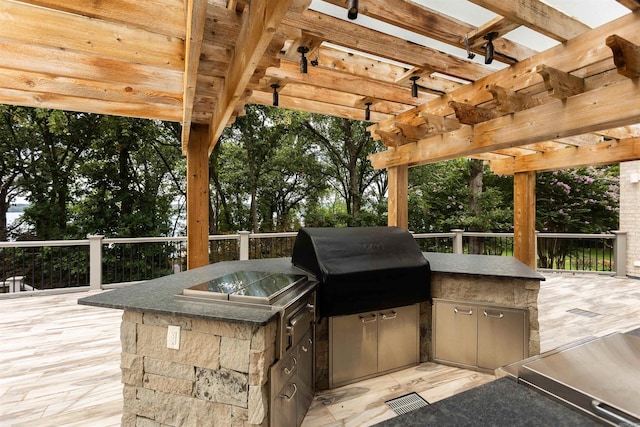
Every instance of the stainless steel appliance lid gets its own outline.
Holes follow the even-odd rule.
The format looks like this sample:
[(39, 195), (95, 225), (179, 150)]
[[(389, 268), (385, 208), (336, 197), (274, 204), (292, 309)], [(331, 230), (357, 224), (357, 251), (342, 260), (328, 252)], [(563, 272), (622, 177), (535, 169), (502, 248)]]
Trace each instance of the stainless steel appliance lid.
[(279, 295), (306, 276), (298, 275), (258, 271), (238, 271), (186, 289), (190, 290), (222, 295), (241, 295), (247, 297), (266, 298), (270, 299)]
[(600, 339), (594, 340), (524, 364), (519, 368), (519, 376), (532, 384), (557, 384), (559, 388), (570, 388), (613, 407), (634, 417), (640, 419), (640, 337), (624, 334), (613, 334)]

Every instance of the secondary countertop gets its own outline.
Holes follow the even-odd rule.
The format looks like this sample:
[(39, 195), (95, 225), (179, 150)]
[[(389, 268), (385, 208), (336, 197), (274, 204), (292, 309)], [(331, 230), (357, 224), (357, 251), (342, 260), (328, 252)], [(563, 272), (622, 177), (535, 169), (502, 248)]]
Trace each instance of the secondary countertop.
[(598, 426), (602, 425), (583, 413), (568, 407), (508, 378), (502, 378), (410, 412), (375, 425), (379, 427), (456, 426), (499, 426), (522, 427), (552, 426), (556, 427), (571, 426)]
[[(127, 287), (104, 292), (80, 299), (80, 304), (111, 308), (171, 315), (176, 315), (250, 324), (258, 326), (264, 325), (277, 315), (276, 311), (254, 308), (180, 300), (175, 298), (184, 289), (241, 270), (268, 271), (289, 274), (308, 274), (291, 264), (291, 258), (277, 258), (273, 259), (239, 261), (226, 261), (163, 277)], [(543, 276), (512, 257), (472, 255), (444, 254), (427, 252), (423, 254), (429, 262), (433, 273), (459, 274), (481, 276), (506, 277), (525, 279), (544, 280)]]
[(443, 273), (486, 276), (515, 278), (522, 279), (545, 280), (543, 276), (520, 261), (512, 257), (489, 255), (475, 255), (423, 252), (424, 257), (429, 261), (432, 272)]

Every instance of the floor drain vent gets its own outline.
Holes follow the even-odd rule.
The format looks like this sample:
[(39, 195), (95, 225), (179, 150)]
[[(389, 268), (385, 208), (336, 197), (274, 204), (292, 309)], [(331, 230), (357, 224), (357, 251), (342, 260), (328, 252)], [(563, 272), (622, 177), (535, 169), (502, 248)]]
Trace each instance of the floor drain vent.
[(403, 396), (389, 400), (385, 402), (396, 414), (401, 415), (410, 412), (414, 410), (428, 405), (429, 403), (425, 400), (419, 395), (414, 392)]
[(574, 314), (592, 318), (600, 316), (600, 314), (598, 313), (593, 312), (577, 308), (576, 308), (566, 311), (573, 314)]

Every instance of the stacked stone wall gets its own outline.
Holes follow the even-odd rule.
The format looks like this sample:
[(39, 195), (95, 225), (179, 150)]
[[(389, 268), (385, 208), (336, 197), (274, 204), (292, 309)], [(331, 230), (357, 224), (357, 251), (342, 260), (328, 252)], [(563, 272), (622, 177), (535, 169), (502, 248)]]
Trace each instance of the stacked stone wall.
[[(124, 390), (123, 426), (200, 426), (207, 425), (240, 427), (268, 425), (268, 369), (275, 360), (276, 320), (260, 327), (237, 323), (231, 323), (166, 315), (146, 314), (125, 310), (121, 327), (122, 356), (121, 361), (122, 379)], [(180, 326), (180, 349), (167, 349), (167, 333), (169, 325)]]

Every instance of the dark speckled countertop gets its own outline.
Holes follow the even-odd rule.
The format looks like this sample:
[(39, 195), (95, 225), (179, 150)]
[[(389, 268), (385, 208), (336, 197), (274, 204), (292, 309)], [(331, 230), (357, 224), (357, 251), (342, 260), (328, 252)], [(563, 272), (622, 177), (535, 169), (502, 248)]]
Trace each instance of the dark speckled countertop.
[(544, 426), (563, 427), (576, 426), (585, 427), (602, 425), (583, 413), (569, 408), (527, 387), (507, 378), (502, 378), (410, 412), (377, 424), (378, 427), (401, 427), (436, 426), (440, 427), (487, 426), (532, 427)]
[(250, 308), (233, 305), (188, 301), (175, 298), (184, 289), (236, 271), (245, 270), (278, 272), (288, 274), (306, 274), (301, 270), (295, 268), (291, 263), (290, 257), (273, 259), (242, 261), (226, 261), (155, 279), (139, 284), (104, 292), (80, 299), (79, 304), (90, 305), (109, 308), (200, 318), (250, 324), (258, 326), (264, 325), (278, 313), (267, 309)]
[[(184, 272), (155, 279), (139, 284), (100, 293), (79, 300), (80, 304), (118, 309), (219, 320), (252, 324), (257, 326), (265, 324), (275, 316), (277, 312), (269, 310), (180, 300), (175, 298), (184, 289), (230, 273), (242, 270), (269, 271), (291, 274), (306, 274), (291, 264), (291, 258), (240, 261), (227, 261), (213, 264)], [(432, 272), (443, 273), (544, 280), (544, 277), (512, 257), (423, 253), (430, 263)]]
[(424, 252), (423, 254), (430, 264), (432, 272), (458, 274), (516, 278), (523, 279), (545, 280), (544, 276), (533, 270), (520, 261), (512, 257), (500, 256), (455, 254)]

